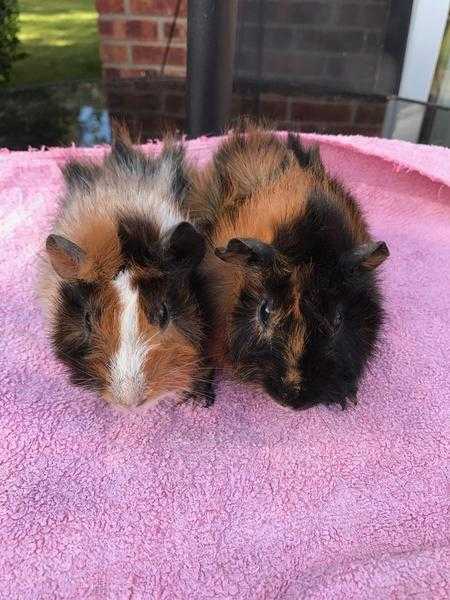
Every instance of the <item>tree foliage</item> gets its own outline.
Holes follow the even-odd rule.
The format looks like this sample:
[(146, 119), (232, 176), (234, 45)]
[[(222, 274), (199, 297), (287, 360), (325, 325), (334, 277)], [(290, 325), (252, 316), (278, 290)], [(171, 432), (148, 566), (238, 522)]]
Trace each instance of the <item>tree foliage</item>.
[(0, 81), (8, 82), (13, 62), (21, 57), (18, 50), (19, 42), (17, 35), (19, 28), (19, 24), (18, 20), (19, 14), (18, 0), (0, 0)]

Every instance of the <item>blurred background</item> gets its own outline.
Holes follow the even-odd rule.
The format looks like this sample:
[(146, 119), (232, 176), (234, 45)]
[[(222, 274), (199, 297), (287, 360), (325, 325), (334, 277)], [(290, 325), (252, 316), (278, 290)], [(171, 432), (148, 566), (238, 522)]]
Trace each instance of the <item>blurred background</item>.
[[(269, 118), (277, 128), (335, 134), (359, 134), (450, 146), (450, 0), (237, 0), (233, 26), (233, 86), (229, 121), (241, 114)], [(0, 146), (12, 149), (72, 144), (87, 146), (111, 141), (111, 119), (124, 120), (142, 141), (158, 137), (167, 127), (186, 131), (186, 97), (202, 65), (191, 58), (188, 85), (186, 79), (188, 59), (187, 40), (196, 36), (188, 0), (0, 0)], [(218, 52), (217, 47), (205, 51)]]

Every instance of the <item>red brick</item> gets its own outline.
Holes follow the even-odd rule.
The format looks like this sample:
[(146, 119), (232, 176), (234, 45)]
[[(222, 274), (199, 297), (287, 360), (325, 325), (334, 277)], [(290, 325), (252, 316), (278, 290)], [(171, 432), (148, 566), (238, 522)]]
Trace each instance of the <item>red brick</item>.
[(100, 54), (102, 59), (103, 63), (124, 63), (128, 62), (128, 50), (127, 46), (123, 45), (111, 45), (101, 44)]
[(108, 67), (103, 69), (103, 76), (106, 81), (115, 81), (119, 79), (120, 79), (120, 71), (119, 69), (113, 68)]
[(150, 112), (160, 109), (161, 101), (160, 97), (154, 94), (143, 94), (139, 95), (131, 94), (124, 97), (123, 105), (125, 109), (131, 112), (136, 110), (140, 110)]
[[(132, 13), (139, 14), (144, 14), (158, 16), (174, 16), (177, 5), (177, 0), (130, 0), (130, 8)], [(187, 13), (187, 0), (182, 0), (180, 4), (179, 17), (185, 17)]]
[(125, 30), (125, 23), (120, 20), (105, 20), (100, 18), (98, 24), (99, 33), (103, 37), (109, 37), (115, 39), (125, 39), (126, 35)]
[[(146, 73), (146, 77), (135, 81), (134, 85), (137, 93), (148, 93), (150, 88), (154, 93), (162, 95), (162, 89), (173, 89), (167, 85), (169, 83), (166, 81), (162, 82), (162, 81), (158, 76), (160, 70), (153, 69), (149, 69), (145, 71)], [(156, 72), (156, 76), (154, 75)]]
[[(149, 65), (162, 64), (165, 56), (165, 48), (158, 46), (141, 46), (137, 45), (132, 47), (133, 61), (136, 64), (147, 64)], [(172, 48), (168, 51), (166, 59), (166, 65), (178, 67), (186, 64), (186, 48)]]
[(154, 116), (149, 116), (142, 119), (141, 124), (142, 129), (144, 137), (146, 136), (158, 135), (161, 129), (161, 118), (158, 114)]
[(186, 62), (187, 52), (185, 48), (171, 47), (169, 50), (166, 63), (171, 66), (185, 66)]
[[(161, 95), (157, 93), (148, 93), (142, 96), (143, 100), (143, 108), (148, 111), (155, 111), (161, 109)], [(148, 87), (151, 88), (151, 86)]]
[(96, 0), (96, 6), (97, 10), (100, 14), (111, 13), (119, 13), (124, 12), (124, 0)]
[(120, 77), (126, 79), (130, 79), (145, 78), (147, 73), (144, 69), (139, 70), (137, 69), (121, 69), (120, 72)]
[(302, 102), (297, 102), (292, 104), (292, 118), (296, 120), (309, 121), (342, 122), (350, 121), (352, 114), (352, 106), (348, 104), (318, 103)]
[(171, 94), (167, 96), (165, 102), (165, 108), (167, 112), (179, 115), (185, 115), (185, 97)]
[[(171, 39), (173, 42), (184, 43), (186, 42), (187, 34), (187, 26), (185, 22), (176, 22), (174, 27), (172, 23), (166, 22), (168, 23), (164, 23), (163, 32), (164, 37), (166, 40)], [(171, 35), (172, 27), (173, 27), (172, 38)]]
[(364, 126), (352, 125), (346, 125), (336, 125), (328, 128), (329, 132), (333, 134), (356, 135), (363, 135), (371, 137), (381, 135), (381, 128)]
[[(309, 130), (306, 128), (304, 128), (303, 123), (301, 126), (297, 123), (290, 121), (278, 121), (276, 125), (277, 130), (284, 131), (299, 131), (306, 132)], [(312, 132), (315, 129), (311, 129)]]
[(377, 103), (378, 104), (362, 104), (358, 106), (355, 119), (355, 123), (361, 124), (374, 125), (378, 125), (383, 122), (385, 113), (386, 105)]
[(163, 70), (164, 77), (165, 76), (170, 76), (175, 77), (181, 79), (186, 77), (186, 66), (174, 66), (168, 65), (166, 64)]
[(270, 119), (283, 120), (287, 119), (287, 100), (285, 97), (277, 95), (266, 95), (261, 97), (260, 108), (262, 116)]
[(111, 111), (116, 111), (121, 109), (124, 103), (124, 98), (123, 94), (107, 91), (107, 101), (108, 109)]
[(381, 126), (379, 128), (375, 127), (364, 128), (359, 130), (358, 133), (360, 135), (364, 135), (370, 137), (381, 137), (382, 133)]
[(164, 56), (164, 47), (144, 46), (139, 46), (137, 45), (132, 47), (132, 56), (134, 64), (146, 64), (153, 65), (162, 63)]
[(176, 130), (183, 131), (185, 128), (185, 119), (181, 117), (174, 117), (163, 114), (158, 114), (153, 116), (149, 116), (139, 121), (139, 126), (141, 133), (141, 140), (154, 139), (159, 138), (167, 132)]
[(141, 134), (141, 140), (155, 139), (159, 138), (167, 132), (176, 130), (183, 131), (185, 128), (185, 119), (180, 117), (174, 117), (163, 114), (154, 114), (153, 116), (149, 115), (139, 120), (139, 127)]
[(255, 102), (256, 98), (251, 96), (244, 96), (238, 93), (234, 93), (232, 97), (231, 110), (231, 117), (237, 117), (245, 115), (251, 115), (255, 113)]
[(98, 29), (100, 34), (104, 36), (111, 36), (113, 35), (114, 23), (113, 21), (106, 21), (99, 19), (98, 24)]
[[(114, 82), (118, 80), (130, 80), (130, 86), (135, 86), (136, 80), (145, 79), (147, 76), (147, 70), (143, 69), (133, 69), (108, 67), (103, 69), (103, 71), (105, 78), (108, 81)], [(120, 93), (123, 93), (124, 86), (124, 82), (120, 82)]]
[(158, 39), (158, 25), (156, 21), (142, 20), (137, 19), (135, 20), (131, 20), (126, 22), (126, 34), (129, 39), (138, 40), (144, 40), (153, 41)]

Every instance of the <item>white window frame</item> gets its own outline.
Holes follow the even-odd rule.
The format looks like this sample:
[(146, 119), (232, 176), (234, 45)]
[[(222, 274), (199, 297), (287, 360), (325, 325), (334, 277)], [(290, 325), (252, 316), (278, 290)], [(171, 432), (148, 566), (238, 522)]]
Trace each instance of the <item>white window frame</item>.
[[(450, 8), (450, 0), (414, 0), (411, 17), (407, 43), (398, 96), (403, 99), (426, 103), (429, 97)], [(405, 139), (409, 141), (418, 142), (426, 107), (421, 105), (401, 105), (393, 101), (386, 113), (383, 129), (383, 135), (390, 138)]]
[(414, 0), (403, 67), (399, 92), (399, 96), (406, 99), (427, 102), (429, 97), (441, 46), (450, 8), (450, 0)]

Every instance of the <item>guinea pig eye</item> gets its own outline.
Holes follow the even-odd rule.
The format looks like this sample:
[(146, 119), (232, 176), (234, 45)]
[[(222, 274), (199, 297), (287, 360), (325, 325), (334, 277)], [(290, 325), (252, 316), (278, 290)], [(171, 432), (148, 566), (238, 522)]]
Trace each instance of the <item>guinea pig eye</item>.
[(158, 319), (160, 328), (162, 329), (166, 327), (169, 319), (169, 312), (166, 304), (164, 303), (163, 302), (159, 309), (158, 314)]
[(267, 300), (264, 300), (260, 306), (259, 311), (259, 319), (262, 324), (262, 325), (266, 326), (270, 317), (272, 309), (272, 305), (271, 301)]
[(333, 323), (333, 328), (335, 332), (339, 329), (342, 323), (343, 319), (343, 314), (342, 307), (340, 306), (339, 305), (336, 309), (335, 315)]
[(89, 334), (92, 332), (92, 320), (91, 313), (87, 310), (85, 310), (84, 315), (84, 323), (86, 330)]

